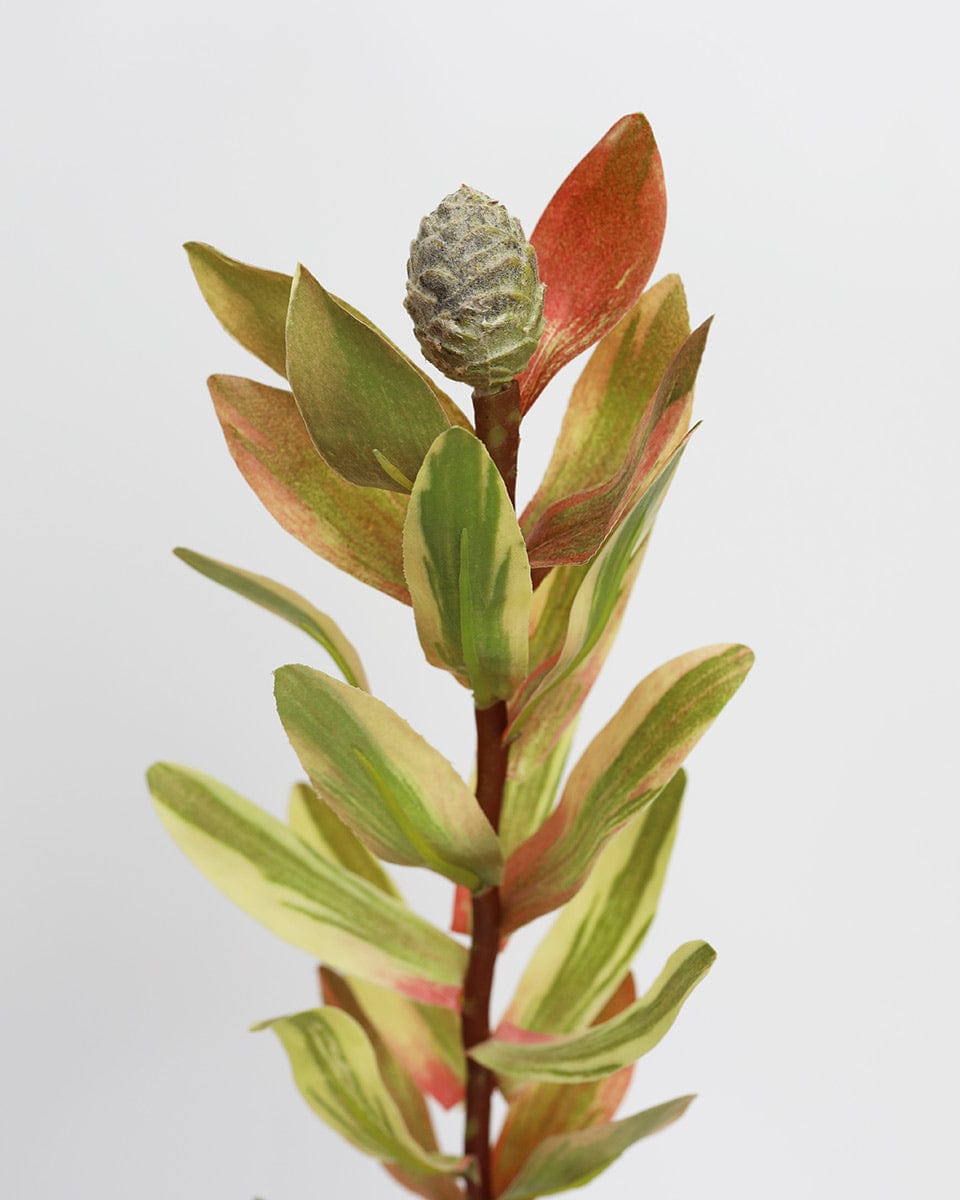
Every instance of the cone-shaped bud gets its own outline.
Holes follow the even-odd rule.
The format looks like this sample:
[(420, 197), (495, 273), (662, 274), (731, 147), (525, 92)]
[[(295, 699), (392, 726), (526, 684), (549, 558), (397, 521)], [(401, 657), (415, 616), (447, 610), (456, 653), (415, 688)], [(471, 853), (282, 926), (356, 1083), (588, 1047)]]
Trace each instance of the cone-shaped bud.
[(535, 250), (526, 240), (519, 223), (500, 203), (465, 185), (444, 199), (435, 211), (423, 219), (410, 251), (405, 305), (426, 358), (450, 378), (466, 383), (481, 395), (500, 392), (528, 364), (543, 330), (543, 285), (539, 280)]

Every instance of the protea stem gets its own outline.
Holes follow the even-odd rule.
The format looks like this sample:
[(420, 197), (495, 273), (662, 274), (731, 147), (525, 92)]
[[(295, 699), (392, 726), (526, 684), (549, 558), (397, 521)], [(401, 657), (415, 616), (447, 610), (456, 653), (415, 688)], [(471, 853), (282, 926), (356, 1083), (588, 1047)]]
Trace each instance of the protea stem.
[[(465, 1051), (488, 1038), (490, 1033), (489, 1007), (494, 973), (500, 945), (500, 896), (498, 888), (491, 888), (472, 897), (472, 940), (465, 982), (461, 1031)], [(490, 1148), (490, 1112), (494, 1081), (493, 1073), (467, 1058), (466, 1111), (464, 1150), (477, 1163), (475, 1176), (467, 1180), (467, 1200), (493, 1200)], [(515, 382), (495, 396), (474, 396), (476, 429), (502, 476), (511, 500), (514, 504), (519, 438), (519, 390)], [(496, 831), (499, 826), (509, 753), (502, 739), (507, 725), (507, 702), (501, 701), (490, 707), (476, 710), (477, 750), (477, 800)]]

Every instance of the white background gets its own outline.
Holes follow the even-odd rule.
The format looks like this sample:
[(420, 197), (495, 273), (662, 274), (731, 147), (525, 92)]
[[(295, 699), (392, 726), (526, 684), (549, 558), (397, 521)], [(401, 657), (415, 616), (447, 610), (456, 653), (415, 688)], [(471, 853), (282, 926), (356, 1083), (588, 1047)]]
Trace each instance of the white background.
[[(155, 757), (194, 763), (278, 812), (298, 769), (272, 709), (270, 670), (285, 661), (323, 662), (299, 633), (194, 575), (168, 552), (177, 542), (282, 579), (336, 617), (361, 650), (375, 689), (467, 771), (473, 738), (466, 693), (422, 662), (409, 611), (340, 574), (284, 535), (248, 490), (227, 455), (203, 385), (211, 370), (270, 376), (218, 329), (197, 293), (179, 243), (199, 238), (249, 262), (291, 271), (298, 258), (413, 352), (402, 296), (407, 245), (421, 215), (464, 180), (504, 201), (529, 230), (562, 177), (620, 115), (646, 111), (661, 145), (671, 203), (659, 273), (681, 272), (695, 321), (717, 312), (696, 404), (703, 424), (668, 501), (617, 651), (586, 711), (579, 744), (599, 728), (642, 674), (673, 654), (716, 640), (747, 640), (759, 654), (755, 673), (692, 758), (687, 809), (660, 915), (638, 965), (646, 983), (681, 940), (707, 936), (721, 957), (664, 1043), (640, 1064), (626, 1112), (693, 1090), (701, 1097), (681, 1124), (631, 1151), (584, 1195), (672, 1198), (947, 1197), (955, 1185), (958, 976), (957, 553), (958, 31), (947, 3), (517, 3), (319, 3), (40, 1), (6, 16), (2, 54), (3, 605), (2, 689), (0, 1194), (21, 1200), (250, 1200), (399, 1196), (392, 1180), (321, 1125), (297, 1096), (275, 1039), (245, 1032), (252, 1021), (313, 1004), (312, 962), (234, 910), (181, 858), (150, 810), (142, 770)], [(525, 424), (521, 492), (530, 495), (556, 431), (575, 368), (560, 375)], [(443, 921), (447, 890), (414, 884), (418, 904)], [(499, 990), (534, 939), (519, 939)]]

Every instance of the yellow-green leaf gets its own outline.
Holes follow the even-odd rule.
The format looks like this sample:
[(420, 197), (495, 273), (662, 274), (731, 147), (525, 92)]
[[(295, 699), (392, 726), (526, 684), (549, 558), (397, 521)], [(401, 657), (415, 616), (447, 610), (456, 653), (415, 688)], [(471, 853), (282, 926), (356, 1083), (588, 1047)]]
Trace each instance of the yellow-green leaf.
[(655, 1047), (674, 1023), (686, 998), (706, 974), (716, 957), (712, 948), (704, 941), (693, 941), (676, 950), (648, 992), (618, 1015), (599, 1025), (567, 1035), (531, 1041), (510, 1040), (494, 1037), (471, 1049), (469, 1056), (499, 1074), (509, 1076), (518, 1082), (538, 1080), (554, 1083), (573, 1083), (601, 1079), (632, 1063)]
[(412, 1136), (380, 1073), (373, 1047), (359, 1022), (340, 1009), (329, 1007), (295, 1014), (259, 1023), (255, 1028), (274, 1030), (287, 1053), (296, 1085), (309, 1105), (323, 1120), (359, 1149), (392, 1164), (434, 1175), (460, 1175), (466, 1167), (465, 1160), (427, 1150)]
[[(571, 1132), (611, 1121), (628, 1090), (634, 1071), (632, 1064), (600, 1080), (571, 1084), (534, 1083), (510, 1089), (508, 1079), (501, 1080), (501, 1088), (506, 1087), (509, 1107), (492, 1156), (492, 1168), (495, 1195), (500, 1196), (540, 1144), (550, 1137)], [(633, 976), (628, 972), (615, 994), (592, 1023), (599, 1024), (622, 1012), (637, 999)]]
[[(391, 989), (383, 988), (360, 979), (349, 978), (350, 995), (362, 1011), (362, 1022), (368, 1030), (375, 1029), (389, 1051), (416, 1082), (419, 1089), (432, 1095), (447, 1108), (463, 1099), (465, 1063), (460, 1037), (458, 1014), (448, 1009), (421, 1005)], [(389, 895), (400, 899), (393, 882), (374, 857), (309, 785), (299, 784), (293, 788), (289, 802), (288, 817), (291, 828), (319, 854), (360, 876)]]
[(403, 355), (369, 323), (357, 319), (328, 294), (305, 268), (299, 267), (294, 278), (286, 329), (287, 375), (312, 441), (328, 465), (354, 484), (403, 492), (408, 491), (433, 440), (451, 425), (431, 388)]
[(213, 313), (228, 333), (248, 350), (281, 375), (285, 375), (285, 323), (292, 280), (289, 275), (250, 266), (229, 257), (204, 243), (189, 242), (185, 246), (193, 273), (204, 297)]
[(203, 575), (255, 603), (301, 629), (321, 645), (331, 657), (348, 683), (366, 690), (370, 688), (361, 661), (355, 649), (332, 618), (320, 612), (298, 593), (267, 577), (252, 573), (181, 547), (174, 550), (175, 555)]
[(524, 542), (502, 478), (483, 444), (466, 430), (450, 429), (435, 441), (417, 476), (404, 528), (404, 568), (413, 603), (419, 639), (429, 662), (447, 669), (474, 692), (477, 706), (483, 708), (510, 695), (527, 674), (529, 621), (532, 598), (532, 586)]
[[(320, 975), (324, 1003), (342, 1010), (359, 1023), (366, 1034), (375, 1053), (378, 1068), (384, 1083), (400, 1112), (409, 1131), (420, 1145), (428, 1152), (436, 1152), (438, 1147), (431, 1116), (418, 1080), (384, 1035), (391, 1032), (371, 1020), (358, 998), (358, 981), (348, 982), (327, 968), (321, 968)], [(387, 1170), (404, 1186), (429, 1200), (461, 1200), (462, 1195), (453, 1179), (394, 1162), (384, 1164)], [(408, 1003), (394, 993), (386, 993), (402, 1003)]]
[(314, 852), (284, 824), (211, 777), (184, 767), (159, 762), (150, 768), (147, 780), (159, 814), (178, 847), (231, 900), (278, 936), (344, 972), (399, 991), (420, 1002), (456, 1009), (459, 1003), (467, 956), (462, 946), (363, 879)]
[(502, 873), (502, 857), (497, 837), (470, 790), (449, 763), (389, 707), (373, 697), (305, 666), (288, 666), (277, 670), (275, 690), (280, 719), (316, 791), (371, 850), (388, 861), (427, 867), (475, 890), (498, 883)]
[(231, 455), (247, 482), (280, 525), (310, 549), (339, 568), (403, 602), (410, 603), (402, 568), (402, 530), (408, 498), (380, 489), (357, 487), (328, 466), (313, 446), (291, 392), (237, 377), (216, 375), (207, 382)]
[(499, 1195), (499, 1200), (527, 1200), (583, 1186), (602, 1172), (636, 1141), (659, 1131), (680, 1118), (693, 1100), (694, 1096), (684, 1096), (622, 1120), (548, 1138), (537, 1148), (506, 1190)]
[(555, 1034), (567, 1033), (589, 1024), (618, 989), (653, 919), (676, 832), (686, 777), (681, 769), (634, 821), (614, 837), (597, 859), (584, 886), (563, 909), (528, 964), (503, 1020), (524, 1029)]
[(635, 688), (616, 715), (594, 739), (569, 777), (559, 804), (541, 828), (511, 855), (505, 870), (502, 894), (504, 932), (510, 931), (567, 901), (579, 889), (607, 840), (643, 809), (670, 780), (691, 750), (740, 685), (753, 663), (753, 654), (744, 646), (723, 644), (685, 654), (660, 667)]

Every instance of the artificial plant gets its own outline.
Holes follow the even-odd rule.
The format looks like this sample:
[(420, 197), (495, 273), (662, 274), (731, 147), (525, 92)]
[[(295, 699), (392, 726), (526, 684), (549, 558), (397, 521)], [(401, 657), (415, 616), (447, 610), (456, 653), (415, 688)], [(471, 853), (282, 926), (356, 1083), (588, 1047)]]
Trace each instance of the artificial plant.
[[(577, 1187), (600, 1172), (629, 1145), (680, 1116), (690, 1096), (614, 1121), (636, 1060), (660, 1040), (716, 955), (702, 940), (679, 947), (648, 991), (637, 997), (630, 965), (655, 912), (684, 792), (683, 759), (743, 680), (753, 658), (743, 645), (714, 645), (679, 656), (642, 680), (560, 784), (578, 714), (617, 632), (661, 503), (689, 439), (693, 387), (710, 323), (690, 331), (683, 288), (675, 275), (647, 287), (665, 228), (665, 198), (660, 157), (647, 121), (637, 114), (620, 120), (563, 181), (528, 240), (501, 204), (463, 187), (424, 219), (410, 251), (406, 305), (425, 356), (446, 375), (472, 389), (474, 422), (367, 319), (300, 267), (293, 277), (245, 265), (197, 242), (186, 247), (203, 296), (227, 331), (288, 382), (289, 389), (222, 375), (208, 383), (234, 462), (279, 524), (319, 555), (412, 608), (424, 654), (473, 693), (477, 744), (475, 789), (399, 715), (371, 694), (358, 654), (333, 620), (275, 581), (183, 549), (176, 553), (195, 569), (300, 627), (328, 652), (342, 679), (299, 664), (275, 673), (278, 715), (309, 779), (294, 786), (285, 823), (207, 775), (171, 763), (152, 766), (148, 782), (160, 815), (181, 849), (235, 902), (281, 937), (321, 959), (322, 1006), (264, 1022), (284, 1044), (298, 1088), (317, 1113), (357, 1147), (379, 1158), (402, 1185), (431, 1200), (520, 1200)], [(597, 342), (574, 388), (546, 476), (519, 519), (514, 504), (520, 422), (555, 373)], [(448, 934), (409, 910), (380, 860), (438, 871), (455, 889), (453, 927)], [(490, 993), (497, 957), (512, 931), (559, 908), (498, 1024), (491, 1024)], [(466, 1108), (463, 1151), (440, 1152), (425, 1098)], [(507, 1100), (506, 1119), (494, 1140), (489, 1112), (495, 1087)]]

